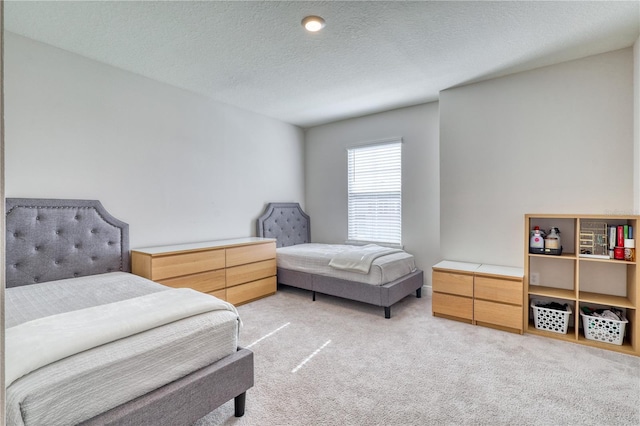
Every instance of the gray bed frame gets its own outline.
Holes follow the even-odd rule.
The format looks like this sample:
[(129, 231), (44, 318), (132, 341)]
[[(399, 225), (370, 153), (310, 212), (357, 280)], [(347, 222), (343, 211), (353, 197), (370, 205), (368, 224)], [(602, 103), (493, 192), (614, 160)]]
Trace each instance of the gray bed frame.
[[(110, 215), (97, 200), (28, 199), (8, 198), (6, 202), (6, 288), (75, 277), (118, 271), (130, 272), (128, 225)], [(244, 348), (238, 348), (237, 352), (171, 383), (87, 420), (83, 425), (147, 425), (151, 426), (164, 425), (171, 426), (191, 424), (233, 398), (236, 418), (244, 415), (247, 390), (254, 385), (254, 373), (253, 352)]]
[[(415, 291), (416, 297), (420, 298), (423, 284), (423, 271), (419, 269), (394, 281), (378, 286), (286, 269), (278, 267), (277, 272), (278, 283), (309, 290), (311, 290), (314, 302), (318, 293), (331, 295), (384, 307), (385, 318), (391, 318), (391, 306), (397, 302)], [(311, 242), (310, 229), (310, 218), (302, 209), (298, 203), (269, 203), (264, 212), (257, 220), (257, 236), (262, 237), (275, 238), (277, 247), (282, 247)]]

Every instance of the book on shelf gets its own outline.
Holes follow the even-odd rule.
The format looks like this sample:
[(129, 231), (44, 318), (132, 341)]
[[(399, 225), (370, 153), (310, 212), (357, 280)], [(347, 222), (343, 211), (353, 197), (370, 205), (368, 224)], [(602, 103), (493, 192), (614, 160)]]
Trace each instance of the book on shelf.
[(587, 254), (579, 254), (579, 257), (587, 258), (604, 259), (610, 259), (610, 256), (608, 255)]
[(618, 225), (617, 228), (617, 239), (616, 246), (619, 247), (623, 247), (624, 245), (624, 226), (622, 225)]

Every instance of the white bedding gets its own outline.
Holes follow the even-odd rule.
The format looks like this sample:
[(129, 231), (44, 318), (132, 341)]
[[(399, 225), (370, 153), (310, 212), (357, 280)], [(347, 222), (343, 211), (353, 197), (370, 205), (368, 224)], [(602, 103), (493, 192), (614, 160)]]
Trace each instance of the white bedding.
[[(200, 307), (173, 318), (173, 322), (92, 348), (43, 366), (16, 380), (7, 389), (7, 425), (57, 425), (76, 424), (162, 386), (214, 362), (236, 351), (240, 319), (234, 309), (209, 311)], [(6, 290), (7, 327), (18, 327), (48, 316), (102, 305), (141, 296), (149, 301), (167, 299), (156, 294), (173, 290), (132, 274), (119, 272), (12, 288)], [(207, 295), (218, 305), (226, 303)], [(114, 310), (116, 317), (123, 312)], [(181, 301), (174, 297), (176, 305)]]
[(348, 245), (330, 244), (309, 243), (277, 248), (277, 266), (281, 268), (314, 274), (323, 275), (373, 285), (381, 285), (395, 280), (416, 270), (415, 260), (412, 255), (403, 251), (396, 252), (379, 257), (373, 260), (368, 274), (337, 269), (330, 266), (331, 260), (338, 254), (353, 247)]
[(332, 268), (348, 271), (368, 274), (372, 264), (377, 258), (402, 251), (400, 249), (396, 249), (379, 246), (375, 244), (369, 244), (362, 246), (345, 245), (343, 250), (334, 254), (329, 263)]
[(7, 387), (19, 378), (37, 369), (81, 352), (158, 327), (200, 314), (217, 310), (226, 310), (236, 313), (234, 306), (223, 301), (188, 288), (171, 289), (121, 301), (39, 318), (10, 328), (5, 331), (6, 361), (5, 383)]

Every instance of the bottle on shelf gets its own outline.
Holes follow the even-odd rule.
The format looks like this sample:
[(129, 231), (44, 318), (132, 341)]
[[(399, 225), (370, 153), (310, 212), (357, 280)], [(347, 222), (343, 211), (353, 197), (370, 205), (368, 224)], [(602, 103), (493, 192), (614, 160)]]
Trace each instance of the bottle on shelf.
[(556, 227), (551, 227), (549, 234), (545, 237), (544, 241), (544, 245), (545, 249), (544, 250), (545, 254), (556, 255), (560, 255), (562, 252), (562, 247), (560, 237), (560, 230)]
[(635, 260), (635, 240), (633, 239), (625, 239), (624, 244), (624, 260), (634, 262)]
[(539, 254), (544, 254), (544, 236), (543, 231), (540, 230), (539, 226), (535, 226), (531, 233), (530, 240), (530, 253)]

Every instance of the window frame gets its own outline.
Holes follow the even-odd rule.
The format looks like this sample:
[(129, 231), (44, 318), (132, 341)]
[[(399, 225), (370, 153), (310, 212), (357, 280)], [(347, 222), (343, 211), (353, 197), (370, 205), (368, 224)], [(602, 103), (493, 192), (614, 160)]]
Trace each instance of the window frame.
[[(383, 246), (402, 248), (402, 149), (403, 141), (401, 137), (387, 139), (354, 145), (347, 147), (347, 244), (361, 245), (366, 244), (377, 244)], [(398, 152), (391, 152), (388, 159), (397, 164), (389, 177), (390, 181), (384, 180), (380, 181), (379, 175), (368, 180), (360, 180), (360, 190), (352, 188), (356, 183), (354, 174), (358, 159), (353, 156), (360, 152), (360, 164), (364, 161), (365, 173), (371, 173), (376, 166), (366, 162), (366, 151), (382, 147), (396, 149)], [(358, 224), (353, 222), (358, 212), (354, 210), (358, 197), (363, 205), (368, 201), (377, 205), (374, 209), (375, 218)], [(375, 222), (382, 220), (388, 222), (390, 218), (392, 223), (384, 228), (381, 233), (372, 232), (376, 227)], [(374, 153), (371, 157), (381, 154)], [(365, 206), (360, 210), (366, 210)], [(364, 153), (365, 159), (361, 158)], [(379, 181), (375, 182), (377, 176)]]

